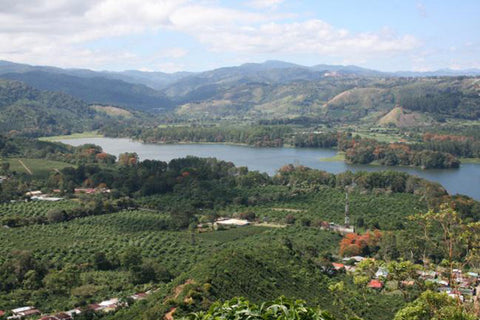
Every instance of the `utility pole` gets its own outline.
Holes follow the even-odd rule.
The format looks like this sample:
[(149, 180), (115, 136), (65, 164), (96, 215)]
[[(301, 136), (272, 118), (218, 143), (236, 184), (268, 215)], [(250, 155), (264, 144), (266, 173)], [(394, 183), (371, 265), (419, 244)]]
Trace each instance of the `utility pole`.
[(349, 203), (348, 190), (346, 193), (345, 214), (345, 219), (344, 224), (346, 228), (350, 227), (350, 220), (349, 207)]

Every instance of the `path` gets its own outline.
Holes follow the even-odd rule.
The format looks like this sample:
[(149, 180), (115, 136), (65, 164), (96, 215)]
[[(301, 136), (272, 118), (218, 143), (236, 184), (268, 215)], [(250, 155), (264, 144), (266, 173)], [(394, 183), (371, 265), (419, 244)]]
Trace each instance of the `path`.
[(174, 319), (173, 315), (177, 308), (176, 307), (172, 307), (174, 308), (171, 308), (169, 312), (165, 314), (164, 319), (167, 320), (174, 320)]
[(26, 166), (22, 160), (18, 159), (19, 162), (27, 172), (31, 175), (33, 175), (33, 172)]

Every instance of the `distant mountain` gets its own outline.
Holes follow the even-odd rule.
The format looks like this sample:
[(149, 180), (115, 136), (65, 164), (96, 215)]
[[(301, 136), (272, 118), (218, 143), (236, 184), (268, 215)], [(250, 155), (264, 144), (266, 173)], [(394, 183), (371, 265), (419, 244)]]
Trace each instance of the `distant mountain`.
[[(396, 106), (403, 107), (405, 112), (414, 112), (438, 119), (449, 117), (476, 119), (480, 117), (479, 84), (477, 78), (458, 77), (462, 72), (446, 69), (427, 73), (407, 72), (387, 73), (355, 66), (329, 65), (321, 64), (309, 67), (281, 61), (270, 60), (263, 63), (247, 63), (239, 66), (227, 67), (196, 73), (181, 72), (170, 74), (159, 72), (147, 72), (131, 70), (122, 72), (100, 72), (84, 69), (66, 69), (18, 64), (0, 60), (0, 78), (18, 80), (40, 89), (67, 93), (89, 103), (105, 104), (147, 111), (172, 111), (183, 117), (208, 117), (239, 116), (254, 119), (265, 119), (307, 117), (330, 122), (357, 122), (376, 123)], [(462, 73), (472, 75), (480, 74), (480, 70), (471, 69)], [(413, 121), (396, 121), (401, 124)]]
[(446, 68), (448, 69), (442, 69), (434, 71), (419, 72), (407, 71), (400, 71), (392, 73), (393, 76), (408, 77), (427, 77), (450, 76), (480, 76), (480, 69), (470, 69), (456, 70)]
[(16, 81), (0, 80), (0, 133), (5, 133), (13, 131), (26, 135), (32, 136), (66, 134), (94, 129), (99, 125), (112, 119), (104, 113), (100, 113), (91, 108), (85, 102), (62, 93), (42, 91), (38, 90)]
[(103, 78), (115, 80), (120, 80), (135, 84), (142, 84), (150, 87), (154, 89), (161, 89), (170, 84), (181, 79), (182, 78), (194, 74), (191, 72), (179, 72), (168, 74), (170, 73), (156, 72), (149, 72), (133, 70), (129, 70), (121, 72), (103, 71), (96, 71), (85, 69), (64, 69), (55, 67), (43, 66), (34, 66), (26, 64), (22, 64), (5, 61), (0, 60), (0, 75), (11, 73), (24, 73), (28, 72), (41, 71), (50, 73), (61, 74), (84, 78)]
[(57, 72), (45, 71), (31, 71), (0, 74), (0, 78), (21, 81), (35, 88), (42, 90), (56, 91), (66, 93), (90, 103), (110, 104), (118, 106), (122, 106), (140, 110), (167, 110), (172, 107), (171, 101), (160, 92), (141, 84), (134, 84), (119, 80), (108, 79), (103, 77), (79, 77)]

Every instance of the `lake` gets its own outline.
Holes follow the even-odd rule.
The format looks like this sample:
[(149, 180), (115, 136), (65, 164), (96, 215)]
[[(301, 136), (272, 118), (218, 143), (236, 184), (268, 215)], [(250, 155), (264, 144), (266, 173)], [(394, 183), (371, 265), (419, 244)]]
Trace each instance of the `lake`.
[(444, 186), (450, 194), (465, 194), (480, 201), (480, 164), (463, 164), (457, 169), (437, 169), (423, 170), (415, 168), (360, 165), (349, 165), (342, 161), (324, 161), (320, 159), (332, 157), (336, 154), (336, 150), (315, 148), (259, 148), (244, 146), (217, 144), (145, 144), (127, 139), (107, 138), (81, 138), (60, 140), (58, 141), (75, 146), (90, 143), (101, 146), (105, 152), (118, 156), (121, 152), (136, 152), (141, 160), (149, 159), (167, 161), (189, 155), (201, 157), (214, 157), (218, 159), (232, 162), (237, 166), (246, 166), (251, 170), (256, 170), (273, 175), (277, 169), (288, 163), (299, 164), (333, 173), (340, 173), (348, 170), (355, 171), (363, 170), (374, 171), (387, 169), (407, 172), (429, 180), (438, 182)]

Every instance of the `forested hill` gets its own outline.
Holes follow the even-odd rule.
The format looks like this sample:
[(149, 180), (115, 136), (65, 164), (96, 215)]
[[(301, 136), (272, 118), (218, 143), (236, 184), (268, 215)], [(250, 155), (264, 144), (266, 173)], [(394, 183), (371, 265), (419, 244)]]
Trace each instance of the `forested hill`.
[(32, 136), (67, 134), (89, 130), (93, 130), (109, 122), (119, 120), (114, 116), (109, 116), (105, 112), (97, 111), (91, 107), (85, 102), (71, 96), (63, 93), (44, 91), (38, 90), (16, 81), (0, 80), (0, 133), (15, 132), (23, 135)]
[(162, 93), (144, 85), (129, 83), (121, 80), (109, 79), (101, 76), (89, 77), (79, 77), (66, 74), (48, 72), (44, 71), (32, 71), (23, 73), (13, 73), (1, 74), (1, 78), (21, 81), (36, 88), (41, 90), (58, 91), (63, 92), (83, 100), (89, 103), (111, 104), (141, 110), (165, 110), (171, 108), (171, 103), (167, 97)]

